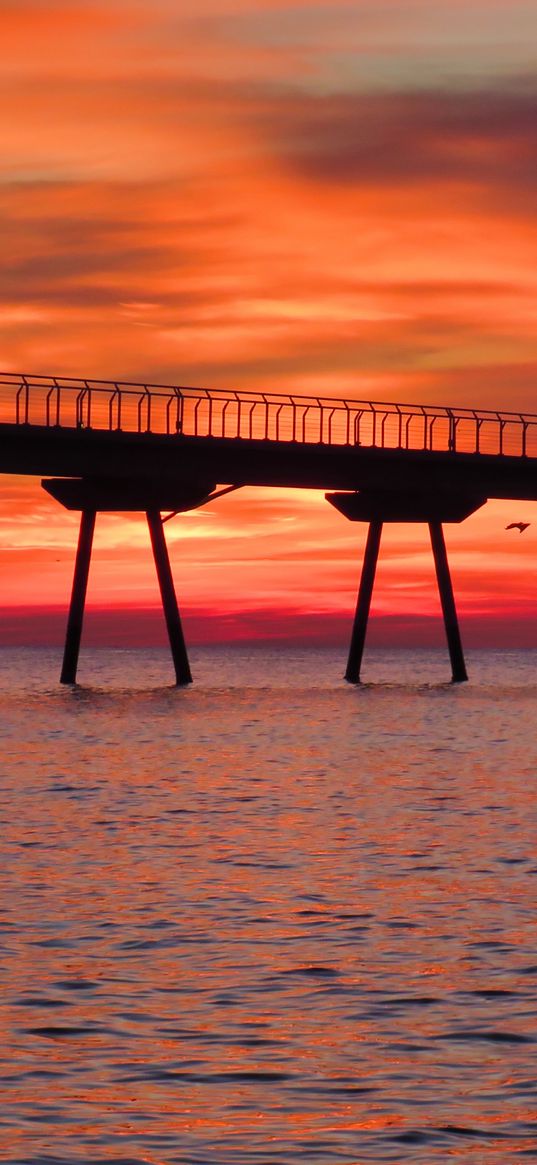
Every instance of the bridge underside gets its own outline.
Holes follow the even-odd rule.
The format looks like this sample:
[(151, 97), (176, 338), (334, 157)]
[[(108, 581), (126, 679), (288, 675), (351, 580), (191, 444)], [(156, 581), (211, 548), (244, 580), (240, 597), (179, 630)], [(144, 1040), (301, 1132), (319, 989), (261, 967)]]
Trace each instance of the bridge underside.
[[(97, 512), (145, 511), (147, 519), (177, 684), (190, 684), (192, 678), (164, 533), (162, 511), (171, 511), (167, 517), (202, 506), (227, 490), (215, 492), (215, 482), (196, 480), (182, 485), (137, 479), (92, 478), (42, 480), (43, 488), (67, 509), (81, 511), (81, 521), (60, 682), (72, 685), (76, 680), (95, 523)], [(443, 523), (459, 523), (486, 503), (486, 496), (438, 490), (425, 496), (414, 490), (396, 493), (385, 489), (326, 494), (326, 500), (350, 521), (368, 522), (369, 528), (345, 679), (354, 684), (360, 683), (360, 673), (382, 531), (385, 522), (427, 523), (429, 527), (454, 682), (465, 681), (467, 676), (443, 532)]]
[(42, 481), (43, 488), (66, 508), (73, 511), (135, 512), (151, 510), (181, 512), (190, 510), (207, 503), (216, 488), (216, 483), (200, 479), (183, 484), (169, 482), (147, 481), (140, 479), (107, 479), (97, 478), (79, 479), (57, 478)]

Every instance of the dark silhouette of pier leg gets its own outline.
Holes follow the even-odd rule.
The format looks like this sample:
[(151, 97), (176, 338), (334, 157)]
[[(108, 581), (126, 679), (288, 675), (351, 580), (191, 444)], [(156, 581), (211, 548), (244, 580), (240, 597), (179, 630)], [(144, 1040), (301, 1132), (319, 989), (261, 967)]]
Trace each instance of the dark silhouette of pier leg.
[(356, 684), (360, 682), (360, 672), (372, 595), (383, 525), (378, 519), (370, 522), (361, 577), (350, 648), (345, 678), (348, 682)]
[(75, 684), (83, 623), (84, 611), (96, 515), (95, 510), (82, 510), (80, 528), (67, 628), (62, 670), (60, 680), (64, 684)]
[(177, 685), (184, 685), (192, 682), (192, 678), (173, 581), (160, 511), (150, 510), (146, 513), (153, 552), (175, 671)]
[(465, 682), (468, 678), (465, 663), (456, 609), (443, 531), (441, 522), (429, 522), (429, 528), (439, 590), (451, 662), (453, 682)]

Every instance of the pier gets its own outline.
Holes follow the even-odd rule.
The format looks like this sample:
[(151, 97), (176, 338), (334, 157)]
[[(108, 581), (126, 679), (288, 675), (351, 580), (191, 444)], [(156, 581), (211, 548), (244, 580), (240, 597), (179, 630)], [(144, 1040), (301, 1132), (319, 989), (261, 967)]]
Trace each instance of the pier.
[(537, 415), (260, 392), (246, 392), (3, 373), (0, 377), (0, 473), (41, 476), (43, 488), (65, 508), (81, 512), (81, 520), (60, 682), (75, 684), (95, 523), (99, 512), (142, 511), (146, 515), (177, 683), (184, 686), (192, 679), (164, 533), (165, 522), (179, 513), (205, 505), (230, 490), (252, 485), (324, 490), (328, 501), (344, 519), (369, 525), (345, 679), (358, 683), (383, 526), (387, 522), (425, 523), (429, 529), (454, 683), (466, 680), (467, 675), (444, 535), (445, 524), (462, 522), (491, 498), (537, 500)]

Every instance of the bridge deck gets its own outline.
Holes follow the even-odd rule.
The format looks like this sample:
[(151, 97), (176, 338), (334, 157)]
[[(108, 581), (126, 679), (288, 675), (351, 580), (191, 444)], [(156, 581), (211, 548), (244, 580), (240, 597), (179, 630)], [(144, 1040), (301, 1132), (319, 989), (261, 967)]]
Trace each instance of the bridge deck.
[(0, 472), (81, 476), (134, 477), (336, 489), (385, 488), (474, 490), (490, 496), (537, 499), (537, 416), (529, 414), (286, 395), (6, 374), (0, 376)]

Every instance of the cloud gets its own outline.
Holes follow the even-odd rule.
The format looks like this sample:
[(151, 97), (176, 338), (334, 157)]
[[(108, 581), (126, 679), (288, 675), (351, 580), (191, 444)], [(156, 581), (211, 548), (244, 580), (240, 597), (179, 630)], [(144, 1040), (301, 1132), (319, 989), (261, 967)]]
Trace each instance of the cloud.
[(358, 187), (448, 186), (478, 192), (492, 200), (517, 198), (528, 204), (537, 184), (537, 85), (519, 82), (488, 90), (453, 91), (437, 89), (383, 93), (349, 93), (309, 96), (296, 93), (270, 99), (249, 113), (283, 164), (308, 181), (333, 185), (349, 184)]
[(159, 322), (165, 321), (168, 309), (193, 316), (201, 304), (214, 303), (215, 291), (198, 279), (195, 287), (185, 281), (202, 270), (207, 274), (227, 247), (232, 220), (211, 207), (194, 209), (184, 197), (169, 220), (175, 192), (173, 186), (148, 183), (52, 183), (35, 181), (6, 184), (1, 192), (4, 222), (9, 224), (3, 248), (0, 299), (7, 305), (23, 304), (74, 309), (157, 303), (163, 307)]

